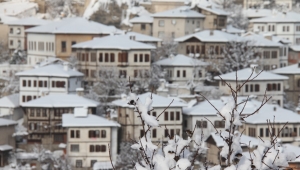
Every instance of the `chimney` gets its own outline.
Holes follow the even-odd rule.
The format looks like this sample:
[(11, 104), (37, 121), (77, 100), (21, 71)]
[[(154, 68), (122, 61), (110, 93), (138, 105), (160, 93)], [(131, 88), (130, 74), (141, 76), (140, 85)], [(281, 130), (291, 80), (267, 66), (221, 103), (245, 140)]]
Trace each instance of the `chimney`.
[(63, 65), (64, 70), (67, 71), (69, 70), (69, 66), (70, 67), (68, 62), (64, 62)]
[(83, 96), (84, 90), (83, 88), (76, 88), (76, 94), (79, 96)]
[(277, 109), (275, 105), (273, 109), (275, 112)]
[(210, 30), (210, 36), (214, 35), (214, 30)]

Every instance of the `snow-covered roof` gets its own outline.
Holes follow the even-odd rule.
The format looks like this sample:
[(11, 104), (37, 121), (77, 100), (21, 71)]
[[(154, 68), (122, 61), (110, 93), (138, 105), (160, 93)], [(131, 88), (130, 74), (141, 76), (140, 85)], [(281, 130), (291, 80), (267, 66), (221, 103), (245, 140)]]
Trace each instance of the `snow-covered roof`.
[(198, 12), (191, 9), (191, 7), (187, 6), (184, 6), (177, 8), (161, 12), (153, 14), (152, 13), (152, 17), (157, 18), (155, 17), (172, 18), (205, 18), (205, 15), (202, 14)]
[(236, 28), (231, 25), (227, 25), (226, 27), (226, 31), (227, 33), (236, 34), (240, 34), (245, 32), (245, 30), (243, 30)]
[(259, 47), (279, 47), (283, 46), (282, 44), (268, 39), (261, 35), (253, 33), (248, 33), (242, 36), (246, 39), (244, 40), (248, 40), (254, 43), (252, 44)]
[(296, 22), (300, 22), (300, 14), (298, 13), (292, 12), (288, 12), (284, 13), (278, 12), (278, 13), (261, 18), (254, 19), (250, 20), (250, 22), (255, 23), (288, 23), (292, 22), (292, 23)]
[(7, 96), (1, 98), (0, 101), (0, 107), (11, 108), (15, 108), (20, 106), (19, 103), (19, 93), (15, 93), (17, 94), (14, 94)]
[(197, 7), (201, 8), (202, 9), (210, 12), (217, 15), (227, 16), (230, 14), (221, 7), (215, 3), (211, 0), (201, 0), (199, 1), (201, 2), (197, 3)]
[(94, 170), (109, 169), (113, 169), (113, 167), (111, 163), (112, 162), (96, 162), (95, 164), (94, 162), (93, 169)]
[[(248, 146), (249, 142), (250, 140), (251, 142), (251, 146), (249, 147), (257, 146), (259, 144), (259, 140), (256, 138), (245, 135), (241, 135), (240, 141), (241, 145), (242, 146)], [(219, 147), (223, 147), (225, 142), (224, 141), (218, 134), (217, 136), (214, 132), (209, 135), (214, 139), (215, 143), (216, 141), (216, 146)], [(228, 132), (225, 131), (221, 133), (221, 136), (225, 137), (224, 138), (228, 136)]]
[[(251, 78), (255, 78), (253, 77), (257, 76), (253, 81), (261, 81), (278, 80), (287, 80), (288, 78), (288, 77), (280, 75), (275, 74), (271, 72), (266, 71), (262, 71), (258, 77), (257, 75), (260, 71), (256, 70), (258, 71), (254, 71), (251, 77)], [(246, 69), (238, 70), (237, 73), (238, 81), (244, 81), (248, 79), (252, 72), (252, 68), (244, 68)], [(236, 72), (234, 71), (232, 72), (220, 75), (220, 77), (224, 80), (235, 81), (236, 79)], [(215, 76), (214, 79), (219, 80), (221, 79), (217, 76)]]
[(53, 107), (59, 108), (64, 107), (97, 107), (100, 103), (96, 101), (91, 100), (83, 97), (76, 94), (51, 94), (46, 96), (45, 96), (22, 104), (22, 107), (42, 107), (46, 108)]
[(131, 23), (153, 23), (153, 17), (148, 15), (140, 15), (142, 16), (138, 16), (133, 18), (128, 21)]
[(52, 21), (45, 20), (34, 17), (26, 17), (28, 18), (23, 18), (15, 21), (7, 22), (5, 23), (8, 25), (14, 25), (29, 26), (36, 26), (48, 24), (52, 22)]
[(4, 145), (0, 145), (0, 151), (6, 151), (11, 150), (14, 148), (11, 146), (6, 144)]
[(12, 16), (16, 16), (28, 10), (35, 8), (37, 11), (38, 9), (38, 4), (36, 3), (25, 1), (9, 1), (5, 2), (1, 2), (0, 9), (0, 13), (5, 15)]
[(291, 65), (284, 67), (273, 70), (272, 71), (273, 73), (280, 74), (300, 74), (300, 69), (299, 64), (295, 64)]
[(6, 119), (2, 118), (0, 118), (0, 126), (5, 126), (16, 125), (19, 123), (13, 120)]
[[(167, 107), (172, 101), (174, 99), (161, 96), (154, 94), (152, 94), (152, 99), (153, 101), (152, 106), (155, 107)], [(114, 105), (122, 107), (130, 107), (132, 106), (128, 105), (128, 101), (125, 99), (119, 99), (121, 100), (116, 100), (112, 102)], [(151, 94), (152, 93), (148, 92), (143, 94), (137, 96), (137, 97), (139, 100), (140, 101), (145, 102), (147, 97), (151, 96)], [(185, 107), (186, 105), (187, 104), (174, 100), (172, 104), (170, 106), (170, 108), (175, 107)]]
[(82, 18), (77, 17), (75, 18), (65, 18), (59, 21), (52, 22), (48, 24), (43, 25), (31, 28), (26, 30), (27, 33), (38, 33), (57, 34), (104, 34), (119, 33), (122, 31), (117, 29), (113, 26), (108, 26), (97, 22), (86, 20), (88, 19)]
[(243, 11), (244, 15), (248, 17), (249, 18), (259, 18), (268, 16), (272, 15), (272, 10), (268, 9), (254, 9), (248, 8), (250, 9), (247, 9)]
[(293, 45), (288, 47), (290, 48), (290, 49), (297, 52), (300, 52), (300, 45)]
[(92, 40), (76, 44), (71, 47), (74, 48), (79, 48), (98, 49), (110, 49), (129, 50), (134, 50), (140, 49), (138, 50), (144, 49), (151, 50), (149, 49), (154, 49), (157, 47), (143, 43), (133, 40), (131, 40), (128, 36), (124, 35), (117, 35), (115, 36), (107, 36), (99, 38), (95, 38)]
[(178, 38), (175, 39), (175, 41), (179, 42), (183, 42), (191, 38), (195, 38), (199, 40), (199, 41), (206, 42), (223, 42), (238, 41), (242, 39), (242, 38), (236, 35), (235, 35), (221, 31), (217, 30), (203, 30), (203, 31), (188, 35)]
[(84, 76), (84, 74), (74, 69), (68, 68), (69, 69), (65, 69), (63, 65), (59, 64), (51, 64), (49, 65), (45, 65), (47, 66), (40, 67), (33, 69), (17, 73), (15, 74), (18, 76), (43, 76), (60, 77), (80, 77)]
[(133, 36), (135, 37), (135, 41), (144, 42), (161, 42), (162, 40), (162, 39), (154, 37), (147, 35), (134, 32), (125, 32), (127, 33), (121, 36), (127, 36), (129, 38)]
[(62, 117), (62, 126), (65, 127), (120, 127), (120, 125), (116, 122), (112, 121), (96, 115), (90, 114), (89, 114), (85, 117), (75, 117), (74, 114), (63, 114)]
[[(187, 115), (196, 116), (217, 116), (217, 111), (212, 107), (208, 101), (203, 101), (192, 107), (184, 107), (183, 110), (183, 114)], [(225, 105), (223, 101), (219, 100), (210, 100), (210, 101), (218, 110), (221, 109)]]
[(290, 44), (291, 42), (291, 41), (285, 38), (277, 36), (272, 35), (272, 41), (279, 43)]
[(4, 23), (5, 24), (8, 22), (10, 22), (18, 20), (20, 18), (8, 16), (0, 13), (0, 22)]
[(194, 58), (188, 57), (184, 55), (180, 54), (179, 54), (175, 56), (171, 56), (167, 58), (157, 61), (156, 64), (162, 66), (186, 66), (190, 67), (197, 66), (205, 66), (209, 64), (204, 62), (203, 62)]
[[(290, 110), (286, 109), (283, 108), (275, 104), (265, 104), (258, 112), (251, 116), (245, 119), (246, 123), (253, 124), (267, 124), (266, 120), (268, 119), (273, 121), (273, 120), (275, 116), (275, 123), (284, 123), (288, 122), (291, 123), (295, 123), (299, 124), (300, 122), (300, 115)], [(256, 106), (260, 106), (262, 102), (258, 101), (252, 101)]]

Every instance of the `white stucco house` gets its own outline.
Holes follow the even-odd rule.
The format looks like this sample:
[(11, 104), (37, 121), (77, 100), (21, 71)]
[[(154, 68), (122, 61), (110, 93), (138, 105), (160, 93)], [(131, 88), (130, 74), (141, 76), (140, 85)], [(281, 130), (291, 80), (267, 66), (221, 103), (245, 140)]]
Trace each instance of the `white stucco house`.
[[(120, 126), (119, 124), (115, 122), (96, 115), (88, 114), (87, 108), (74, 108), (74, 114), (64, 114), (62, 118), (62, 126), (67, 129), (67, 155), (70, 160), (73, 167), (80, 168), (92, 168), (96, 162), (106, 163), (110, 162), (110, 155), (112, 160), (112, 161), (116, 162), (117, 154), (118, 137), (117, 133)], [(111, 153), (109, 155), (109, 149)], [(108, 168), (111, 169), (112, 167)]]

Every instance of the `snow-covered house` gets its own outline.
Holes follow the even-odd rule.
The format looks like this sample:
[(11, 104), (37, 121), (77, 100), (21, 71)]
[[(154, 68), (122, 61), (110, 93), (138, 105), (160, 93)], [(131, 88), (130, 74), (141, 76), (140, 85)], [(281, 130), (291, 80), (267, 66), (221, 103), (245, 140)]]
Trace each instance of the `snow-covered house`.
[[(193, 2), (192, 3), (192, 7), (197, 11), (202, 14), (206, 16), (205, 19), (203, 28), (206, 29), (210, 30), (211, 29), (216, 30), (214, 29), (219, 30), (226, 29), (227, 22), (227, 18), (229, 14), (230, 13), (223, 9), (224, 8), (215, 3), (215, 1), (211, 0), (199, 0), (198, 3), (193, 4)], [(197, 2), (198, 1), (193, 1), (195, 2)]]
[(44, 147), (50, 150), (54, 150), (59, 149), (59, 143), (66, 143), (66, 130), (62, 126), (62, 116), (66, 113), (73, 113), (74, 109), (78, 107), (83, 107), (87, 109), (89, 114), (96, 114), (97, 108), (100, 103), (86, 98), (82, 97), (80, 92), (77, 94), (52, 94), (35, 99), (25, 103), (21, 104), (25, 112), (23, 125), (27, 128), (28, 135), (27, 139), (27, 143), (24, 144), (27, 150), (33, 143), (43, 144)]
[[(291, 143), (299, 147), (299, 141), (300, 133), (299, 135), (300, 127), (300, 115), (290, 110), (285, 109), (281, 107), (276, 104), (265, 104), (258, 112), (251, 116), (245, 119), (245, 123), (242, 128), (246, 130), (243, 134), (254, 137), (260, 136), (264, 140), (270, 140), (270, 134), (268, 128), (271, 126), (267, 123), (267, 119), (274, 125), (273, 132), (277, 135), (281, 128), (282, 128), (286, 122), (287, 124), (281, 132), (278, 138), (284, 143)], [(261, 101), (253, 101), (251, 102), (257, 106), (261, 105)]]
[(280, 75), (287, 76), (289, 80), (285, 81), (285, 87), (284, 91), (286, 95), (286, 99), (291, 102), (295, 105), (298, 105), (300, 98), (299, 94), (300, 92), (300, 64), (294, 64), (289, 66), (272, 70), (272, 72)]
[(270, 33), (279, 37), (284, 38), (288, 40), (294, 45), (299, 45), (300, 43), (300, 14), (293, 12), (277, 12), (272, 15), (261, 18), (255, 19), (250, 20), (250, 23), (254, 24), (253, 25), (253, 29), (254, 31), (258, 31), (264, 33)]
[(285, 66), (288, 64), (287, 57), (288, 59), (288, 42), (287, 44), (285, 40), (283, 44), (282, 44), (280, 40), (276, 40), (281, 38), (277, 37), (274, 37), (274, 39), (272, 35), (265, 35), (265, 36), (249, 32), (245, 34), (242, 36), (246, 39), (244, 40), (250, 41), (250, 45), (255, 46), (256, 50), (259, 54), (260, 60), (258, 61), (260, 66), (265, 70), (271, 70)]
[[(76, 168), (88, 168), (92, 167), (97, 162), (107, 163), (110, 162), (110, 156), (112, 161), (116, 162), (118, 143), (118, 130), (119, 124), (113, 121), (105, 119), (105, 118), (87, 113), (87, 109), (83, 108), (74, 108), (74, 114), (64, 114), (62, 117), (62, 126), (67, 129), (67, 154), (72, 166)], [(108, 169), (112, 169), (111, 167)]]
[(231, 25), (227, 25), (225, 29), (222, 29), (222, 31), (232, 34), (238, 35), (241, 36), (245, 31), (246, 30), (239, 29)]
[(107, 68), (116, 67), (119, 73), (119, 77), (126, 78), (130, 76), (133, 80), (139, 76), (140, 72), (149, 71), (151, 62), (151, 50), (156, 49), (156, 47), (130, 39), (127, 35), (116, 35), (112, 36), (108, 36), (99, 38), (95, 38), (92, 40), (76, 44), (71, 47), (76, 52), (77, 56), (79, 70), (84, 73), (87, 81), (92, 82), (97, 80), (98, 76), (102, 72), (106, 71)]
[(153, 17), (149, 15), (140, 15), (142, 16), (137, 16), (133, 18), (130, 20), (129, 21), (132, 25), (132, 31), (143, 34), (150, 36), (152, 36), (153, 30), (152, 32), (153, 22)]
[(204, 27), (204, 22), (205, 16), (198, 12), (191, 9), (191, 8), (187, 6), (183, 6), (178, 8), (153, 14), (154, 15), (150, 15), (153, 17), (153, 25), (152, 23), (153, 29), (153, 36), (156, 37), (166, 40), (171, 40), (175, 38), (181, 37), (185, 35), (188, 35), (193, 33), (197, 30), (202, 30)]
[(0, 34), (0, 39), (2, 40), (2, 44), (6, 47), (8, 46), (8, 41), (9, 27), (6, 23), (6, 22), (10, 22), (18, 20), (19, 19), (15, 17), (11, 17), (0, 13), (0, 27), (1, 31)]
[(188, 35), (175, 39), (175, 41), (179, 43), (178, 48), (178, 53), (201, 59), (208, 62), (213, 62), (215, 63), (220, 62), (220, 59), (223, 59), (222, 50), (226, 45), (227, 43), (242, 40), (242, 38), (236, 35), (217, 30), (205, 30), (192, 34)]
[(71, 67), (69, 63), (66, 62), (62, 64), (57, 63), (53, 63), (46, 65), (37, 65), (37, 68), (17, 73), (16, 75), (20, 77), (20, 92), (19, 99), (21, 104), (48, 94), (62, 94), (75, 93), (77, 88), (82, 88), (82, 80), (84, 75), (75, 69)]
[[(164, 71), (167, 75), (167, 79), (168, 83), (173, 85), (178, 84), (177, 95), (184, 94), (189, 94), (191, 89), (196, 86), (201, 84), (205, 81), (206, 73), (206, 68), (208, 64), (208, 63), (203, 62), (194, 58), (185, 56), (180, 54), (177, 54), (179, 55), (169, 57), (158, 61), (155, 64), (159, 65)], [(181, 89), (180, 86), (184, 86)], [(187, 88), (188, 85), (191, 88)], [(171, 86), (168, 87), (171, 88)]]
[[(172, 98), (165, 97), (154, 94), (152, 94), (152, 99), (153, 101), (152, 106), (154, 110), (149, 113), (156, 117), (160, 116), (158, 119), (160, 126), (161, 127), (153, 128), (152, 135), (152, 139), (154, 142), (167, 141), (168, 139), (168, 135), (172, 136), (176, 135), (183, 136), (182, 125), (182, 108), (186, 106), (186, 104), (175, 100), (172, 103)], [(116, 106), (117, 106), (118, 118), (117, 118), (122, 127), (121, 137), (122, 141), (127, 141), (131, 139), (139, 139), (143, 134), (142, 125), (140, 119), (134, 111), (134, 107), (128, 104), (127, 96), (123, 96), (123, 98), (119, 100), (116, 100), (111, 103)], [(138, 100), (145, 103), (146, 98), (150, 96), (152, 93), (145, 93), (137, 96)], [(170, 105), (167, 110), (164, 109)]]
[(0, 142), (0, 167), (3, 167), (9, 163), (9, 152), (15, 149), (15, 137), (14, 139), (13, 134), (15, 131), (15, 127), (17, 124), (17, 122), (13, 120), (4, 119), (0, 118), (0, 135), (1, 133)]
[(113, 26), (108, 26), (82, 18), (66, 18), (59, 21), (52, 22), (48, 24), (43, 25), (32, 28), (26, 30), (27, 38), (28, 64), (32, 65), (45, 59), (48, 57), (57, 57), (65, 60), (69, 58), (73, 54), (72, 51), (71, 46), (78, 43), (91, 40), (95, 37), (100, 37), (105, 36), (116, 33), (120, 33), (120, 31)]
[(25, 29), (26, 30), (33, 27), (47, 24), (51, 22), (52, 21), (49, 21), (33, 17), (27, 17), (29, 18), (24, 18), (14, 21), (9, 22), (5, 23), (9, 26), (9, 32), (8, 36), (9, 36), (8, 40), (9, 42), (9, 46), (8, 46), (11, 53), (15, 50), (17, 49), (20, 50), (27, 50), (27, 34), (25, 33)]
[[(281, 106), (283, 106), (283, 102), (285, 85), (284, 81), (288, 79), (288, 77), (280, 75), (275, 74), (271, 72), (266, 71), (262, 71), (259, 75), (260, 70), (258, 69), (254, 69), (255, 70), (252, 75), (251, 74), (253, 69), (252, 68), (246, 68), (244, 69), (220, 75), (220, 77), (216, 76), (217, 77), (214, 77), (215, 80), (219, 80), (219, 89), (224, 92), (223, 93), (227, 95), (231, 95), (231, 91), (229, 87), (220, 79), (221, 76), (221, 78), (228, 83), (231, 84), (232, 87), (236, 87), (236, 74), (237, 72), (238, 82), (237, 80), (238, 86), (239, 86), (251, 76), (251, 79), (252, 78), (256, 77), (255, 79), (248, 83), (244, 85), (242, 89), (240, 89), (239, 94), (241, 96), (246, 96), (253, 95), (257, 96), (258, 100), (263, 100), (264, 96), (266, 90), (267, 96), (272, 96), (272, 99), (268, 102), (272, 103), (276, 103)], [(258, 76), (256, 75), (259, 74)]]
[(18, 94), (14, 94), (0, 98), (0, 117), (3, 118), (17, 121), (23, 117), (24, 112), (21, 107), (19, 103), (19, 94), (17, 93)]
[[(225, 131), (221, 133), (222, 138), (218, 135), (215, 134), (215, 132), (210, 133), (210, 136), (205, 140), (206, 144), (206, 145), (209, 149), (207, 151), (207, 161), (213, 164), (219, 164), (220, 162), (220, 149), (224, 147), (225, 142), (223, 139), (223, 138), (228, 136), (228, 132)], [(255, 137), (251, 137), (243, 134), (240, 139), (241, 147), (243, 151), (244, 152), (248, 152), (253, 150), (257, 147), (259, 143), (259, 139), (258, 139)], [(250, 141), (250, 145), (249, 147), (249, 143)]]

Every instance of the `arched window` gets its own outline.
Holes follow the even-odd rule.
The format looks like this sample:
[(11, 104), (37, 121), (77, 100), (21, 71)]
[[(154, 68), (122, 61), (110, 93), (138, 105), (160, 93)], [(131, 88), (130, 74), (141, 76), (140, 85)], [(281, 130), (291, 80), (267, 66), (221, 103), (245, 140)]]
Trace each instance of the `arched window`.
[(101, 153), (102, 152), (106, 152), (106, 145), (101, 145), (100, 148)]
[(95, 146), (94, 145), (90, 145), (90, 152), (95, 152)]
[(106, 138), (106, 131), (105, 130), (101, 130), (101, 138)]

